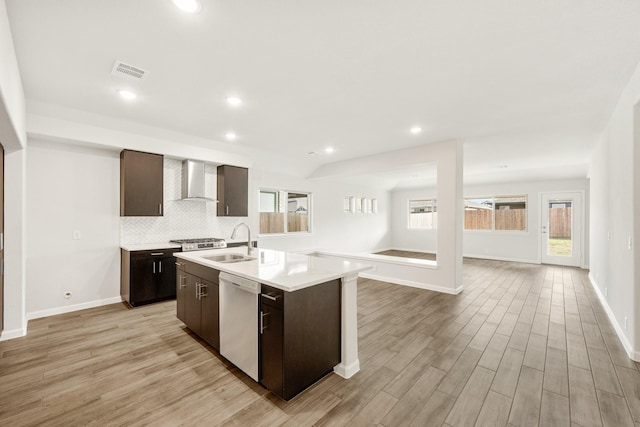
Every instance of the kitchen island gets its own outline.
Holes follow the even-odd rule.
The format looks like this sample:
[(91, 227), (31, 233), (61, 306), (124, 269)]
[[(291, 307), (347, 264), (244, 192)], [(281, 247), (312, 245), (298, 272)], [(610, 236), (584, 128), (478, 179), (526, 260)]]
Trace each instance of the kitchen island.
[[(335, 343), (337, 364), (333, 367), (333, 371), (344, 378), (349, 378), (359, 371), (357, 321), (357, 278), (359, 273), (372, 267), (365, 264), (322, 258), (296, 253), (254, 248), (252, 254), (248, 254), (246, 247), (175, 253), (178, 263), (178, 315), (192, 330), (202, 337), (208, 335), (213, 338), (205, 340), (220, 350), (221, 354), (233, 362), (218, 345), (225, 338), (224, 310), (230, 310), (225, 305), (225, 292), (233, 292), (233, 287), (226, 291), (223, 283), (231, 277), (240, 284), (246, 283), (257, 288), (262, 301), (259, 318), (251, 328), (262, 333), (270, 323), (284, 329), (285, 339), (277, 338), (289, 345), (293, 339), (301, 340), (308, 336), (307, 346), (314, 344), (312, 337), (318, 337), (322, 342)], [(216, 318), (206, 324), (189, 321), (185, 306), (181, 304), (181, 292), (187, 292), (186, 299), (191, 295), (207, 297), (208, 308), (203, 308), (205, 303), (202, 298), (198, 309), (200, 318), (207, 315), (219, 304), (221, 314), (219, 324)], [(285, 399), (292, 397), (289, 391), (282, 395), (269, 386), (271, 352), (266, 344), (268, 333), (255, 338), (256, 350), (260, 338), (262, 366), (260, 376), (242, 368), (241, 363), (234, 363), (254, 379)], [(335, 318), (336, 329), (332, 336), (327, 336), (329, 332), (317, 330), (326, 322), (331, 325)], [(285, 347), (283, 361), (292, 360), (296, 357), (295, 350), (289, 355)], [(297, 337), (285, 334), (293, 329), (298, 329)], [(289, 326), (278, 323), (278, 311), (283, 322), (289, 321)], [(285, 362), (283, 375), (287, 378), (287, 366)], [(216, 331), (218, 327), (220, 341), (216, 341)], [(327, 312), (333, 314), (325, 316), (323, 309), (327, 306)], [(243, 336), (244, 332), (233, 332), (237, 336)], [(299, 330), (306, 324), (310, 330)], [(304, 376), (299, 372), (295, 372), (296, 377)], [(229, 328), (235, 328), (234, 324), (227, 324)]]

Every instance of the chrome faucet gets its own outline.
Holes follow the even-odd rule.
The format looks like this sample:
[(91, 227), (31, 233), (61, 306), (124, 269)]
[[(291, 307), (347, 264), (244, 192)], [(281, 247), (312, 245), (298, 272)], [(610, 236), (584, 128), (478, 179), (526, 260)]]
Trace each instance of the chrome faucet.
[(247, 244), (248, 248), (247, 255), (252, 255), (253, 249), (251, 244), (251, 240), (250, 235), (251, 234), (249, 226), (246, 223), (242, 222), (235, 226), (233, 230), (230, 238), (232, 239), (236, 238), (237, 230), (240, 226), (244, 226), (246, 228), (248, 237), (248, 242)]

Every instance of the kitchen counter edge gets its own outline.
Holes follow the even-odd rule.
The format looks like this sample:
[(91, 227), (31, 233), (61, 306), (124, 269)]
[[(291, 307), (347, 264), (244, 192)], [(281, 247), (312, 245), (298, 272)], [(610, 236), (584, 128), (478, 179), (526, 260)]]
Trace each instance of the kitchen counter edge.
[[(324, 260), (321, 262), (328, 263), (332, 262), (342, 271), (330, 272), (323, 271), (321, 272), (307, 273), (314, 278), (303, 280), (293, 285), (286, 284), (284, 280), (280, 281), (276, 278), (265, 278), (241, 270), (247, 270), (239, 266), (246, 263), (223, 263), (207, 260), (203, 258), (205, 256), (232, 252), (236, 253), (238, 249), (242, 249), (242, 253), (246, 255), (247, 246), (223, 249), (217, 249), (209, 251), (177, 252), (172, 254), (177, 258), (192, 262), (211, 268), (271, 286), (288, 292), (292, 292), (316, 285), (371, 269), (371, 265), (346, 261), (331, 260), (327, 258), (313, 257)], [(296, 256), (312, 257), (314, 256), (291, 252), (273, 251)], [(258, 263), (258, 259), (246, 262)], [(260, 256), (257, 253), (250, 256)], [(258, 249), (260, 252), (264, 249)]]
[(130, 244), (120, 245), (120, 248), (130, 252), (137, 251), (153, 250), (172, 249), (177, 249), (182, 248), (180, 244), (171, 243), (167, 242), (160, 242), (156, 243), (136, 244)]

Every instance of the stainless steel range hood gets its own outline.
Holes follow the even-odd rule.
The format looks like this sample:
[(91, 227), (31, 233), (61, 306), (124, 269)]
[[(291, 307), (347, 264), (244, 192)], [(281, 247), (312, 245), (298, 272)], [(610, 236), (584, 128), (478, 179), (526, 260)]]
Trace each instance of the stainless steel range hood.
[(205, 165), (203, 161), (187, 160), (183, 160), (182, 179), (182, 200), (217, 201), (214, 199), (205, 197)]

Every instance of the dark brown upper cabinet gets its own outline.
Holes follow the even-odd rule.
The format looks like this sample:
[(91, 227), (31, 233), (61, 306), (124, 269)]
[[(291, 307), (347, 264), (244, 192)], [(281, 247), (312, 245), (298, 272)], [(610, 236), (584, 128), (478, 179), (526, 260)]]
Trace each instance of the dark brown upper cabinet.
[(217, 216), (242, 217), (248, 216), (248, 169), (244, 168), (227, 165), (220, 165), (217, 169), (217, 198), (218, 202), (217, 209)]
[(163, 155), (127, 150), (123, 150), (120, 154), (120, 216), (163, 216)]

